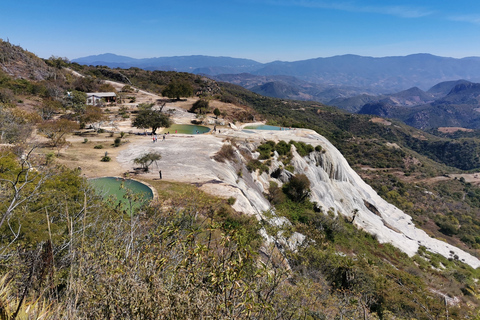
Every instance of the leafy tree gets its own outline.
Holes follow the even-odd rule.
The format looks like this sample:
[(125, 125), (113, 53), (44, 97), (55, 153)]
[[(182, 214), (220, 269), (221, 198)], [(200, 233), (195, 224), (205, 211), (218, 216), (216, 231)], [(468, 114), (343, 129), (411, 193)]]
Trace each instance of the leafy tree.
[(204, 114), (208, 112), (209, 105), (209, 101), (208, 100), (200, 99), (193, 104), (189, 111), (193, 113), (195, 113)]
[(216, 117), (217, 120), (218, 118), (218, 117), (221, 113), (219, 109), (217, 108), (215, 108), (213, 112)]
[(193, 89), (191, 85), (189, 83), (185, 82), (178, 82), (174, 80), (172, 80), (165, 88), (162, 92), (162, 95), (168, 97), (172, 99), (180, 100), (181, 97), (189, 97), (193, 95)]
[[(23, 206), (29, 201), (39, 194), (39, 190), (43, 184), (47, 175), (39, 171), (39, 166), (36, 166), (31, 160), (31, 154), (33, 150), (32, 148), (23, 159), (18, 159), (16, 155), (11, 151), (3, 150), (0, 153), (0, 185), (1, 189), (0, 196), (0, 226), (9, 221), (11, 216), (17, 208)], [(15, 228), (10, 228), (15, 237), (14, 238), (18, 237)]]
[(149, 152), (139, 157), (134, 159), (134, 163), (140, 165), (145, 172), (149, 172), (149, 166), (153, 164), (155, 162), (161, 159), (161, 154), (157, 152)]
[[(105, 114), (102, 111), (100, 107), (96, 106), (92, 106), (89, 105), (85, 107), (85, 112), (80, 116), (80, 120), (82, 124), (90, 123), (94, 123), (102, 121), (106, 118)], [(98, 126), (94, 126), (94, 127), (96, 131), (100, 128)]]
[(140, 110), (137, 116), (132, 123), (132, 126), (139, 128), (152, 128), (152, 134), (156, 134), (156, 130), (161, 127), (168, 127), (171, 125), (171, 121), (168, 115), (156, 110), (150, 109), (143, 109), (145, 110)]
[(68, 103), (69, 107), (73, 110), (78, 117), (85, 112), (86, 108), (87, 94), (84, 92), (74, 90), (74, 91), (68, 93)]

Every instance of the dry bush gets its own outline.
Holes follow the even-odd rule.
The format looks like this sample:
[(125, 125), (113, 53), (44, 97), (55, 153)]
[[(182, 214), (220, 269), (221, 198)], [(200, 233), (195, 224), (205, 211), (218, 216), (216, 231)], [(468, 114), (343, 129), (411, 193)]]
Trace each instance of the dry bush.
[(227, 160), (231, 161), (235, 160), (235, 150), (231, 144), (224, 144), (220, 150), (213, 156), (213, 158), (215, 161), (224, 163)]

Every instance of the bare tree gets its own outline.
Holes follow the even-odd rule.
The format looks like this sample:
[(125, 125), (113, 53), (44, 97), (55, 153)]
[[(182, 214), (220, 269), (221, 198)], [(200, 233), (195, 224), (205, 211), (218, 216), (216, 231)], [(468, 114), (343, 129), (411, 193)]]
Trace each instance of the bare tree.
[[(21, 205), (39, 195), (41, 186), (49, 176), (48, 171), (41, 170), (42, 168), (34, 166), (30, 160), (33, 152), (35, 148), (33, 147), (23, 156), (22, 156), (18, 170), (12, 170), (11, 176), (5, 175), (0, 178), (0, 198), (4, 208), (3, 213), (1, 213), (0, 224), (0, 228), (10, 218), (15, 210)], [(19, 233), (12, 230), (14, 235)], [(3, 157), (7, 157), (9, 155), (3, 155)]]

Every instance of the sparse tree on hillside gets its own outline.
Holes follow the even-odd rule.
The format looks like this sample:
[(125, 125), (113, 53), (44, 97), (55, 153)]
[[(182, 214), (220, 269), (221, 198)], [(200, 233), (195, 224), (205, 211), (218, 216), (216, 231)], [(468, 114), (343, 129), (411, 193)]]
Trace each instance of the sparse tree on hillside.
[(87, 94), (84, 92), (74, 90), (74, 91), (69, 92), (68, 97), (68, 105), (77, 115), (82, 114), (85, 110), (86, 108)]
[(168, 127), (171, 125), (171, 121), (168, 115), (164, 114), (157, 110), (149, 109), (144, 109), (139, 111), (138, 115), (132, 123), (132, 126), (139, 128), (152, 128), (152, 134), (156, 134), (156, 130), (161, 127)]
[(213, 112), (216, 117), (217, 120), (218, 118), (218, 117), (221, 113), (219, 109), (217, 108), (215, 108)]
[(205, 114), (208, 112), (209, 108), (209, 102), (208, 100), (200, 99), (193, 104), (189, 111), (193, 113), (204, 114)]
[(112, 84), (108, 83), (103, 83), (99, 86), (98, 91), (101, 92), (116, 92), (116, 90), (114, 86)]
[(38, 111), (40, 115), (43, 120), (50, 120), (56, 112), (57, 112), (62, 109), (62, 105), (61, 102), (55, 100), (49, 99), (43, 101), (42, 105), (39, 107)]
[(31, 114), (17, 108), (2, 108), (0, 105), (0, 141), (3, 143), (17, 143), (25, 141), (29, 138), (33, 130), (33, 123), (37, 122), (39, 116), (33, 113)]
[(43, 123), (38, 126), (39, 131), (42, 133), (50, 140), (52, 147), (57, 148), (58, 152), (56, 153), (59, 154), (61, 148), (67, 144), (65, 137), (67, 134), (72, 132), (80, 127), (76, 122), (65, 119), (61, 119), (53, 121), (47, 121)]
[(80, 118), (81, 123), (84, 124), (91, 123), (96, 131), (98, 127), (92, 124), (97, 123), (106, 119), (105, 115), (102, 111), (100, 107), (96, 106), (91, 106), (89, 104), (86, 108), (85, 112)]
[(52, 55), (49, 59), (45, 61), (47, 64), (58, 69), (62, 69), (63, 67), (67, 67), (70, 62), (68, 58), (55, 56)]
[(180, 100), (181, 97), (189, 97), (193, 95), (193, 90), (192, 86), (188, 83), (184, 82), (178, 82), (174, 80), (172, 80), (166, 87), (162, 92), (162, 95), (172, 99)]
[(161, 159), (161, 154), (157, 152), (151, 152), (149, 153), (143, 154), (143, 155), (139, 157), (134, 159), (134, 163), (140, 165), (145, 172), (149, 171), (150, 164), (151, 165)]

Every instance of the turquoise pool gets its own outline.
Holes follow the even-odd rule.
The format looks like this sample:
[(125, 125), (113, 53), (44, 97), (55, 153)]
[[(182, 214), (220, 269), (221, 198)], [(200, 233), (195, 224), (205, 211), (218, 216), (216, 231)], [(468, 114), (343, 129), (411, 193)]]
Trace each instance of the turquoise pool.
[(243, 128), (246, 129), (263, 130), (278, 130), (276, 131), (284, 130), (284, 128), (276, 126), (266, 125), (258, 125), (256, 126), (247, 126)]
[[(153, 193), (149, 186), (137, 181), (129, 179), (124, 179), (113, 177), (104, 177), (100, 178), (89, 179), (88, 181), (98, 193), (106, 199), (112, 199), (114, 207), (122, 206), (122, 210), (129, 212), (130, 211), (127, 199), (124, 198), (128, 189), (136, 195), (138, 195), (138, 199), (133, 204), (133, 210), (138, 209), (139, 207), (153, 198)], [(120, 187), (123, 183), (123, 188)]]
[(206, 133), (210, 131), (210, 128), (203, 126), (198, 125), (182, 124), (174, 124), (167, 128), (166, 128), (160, 132), (161, 134), (169, 132), (171, 134), (177, 133), (182, 134), (201, 134)]

